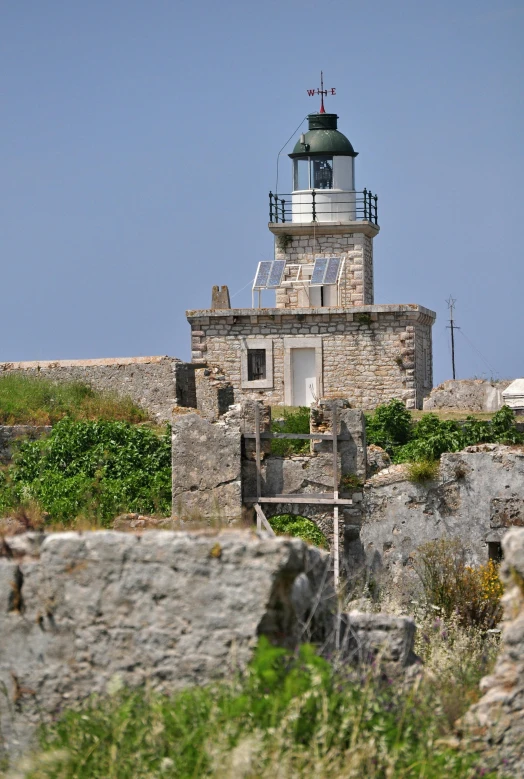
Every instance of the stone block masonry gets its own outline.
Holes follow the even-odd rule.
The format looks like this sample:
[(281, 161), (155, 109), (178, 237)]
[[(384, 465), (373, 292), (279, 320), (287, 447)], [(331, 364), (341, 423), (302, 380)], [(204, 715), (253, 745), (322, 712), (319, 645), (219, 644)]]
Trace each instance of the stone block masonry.
[[(282, 404), (291, 405), (290, 349), (300, 347), (300, 339), (307, 348), (314, 342), (320, 357), (317, 378), (317, 395), (327, 398), (344, 397), (357, 408), (372, 409), (394, 397), (403, 400), (409, 408), (421, 408), (424, 396), (428, 394), (432, 386), (431, 347), (431, 329), (436, 315), (420, 305), (400, 305), (360, 306), (349, 310), (344, 308), (258, 309), (233, 309), (226, 311), (195, 310), (186, 312), (192, 331), (192, 355), (195, 363), (205, 362), (210, 370), (217, 369), (233, 387), (235, 403), (245, 398), (260, 399), (275, 405)], [(257, 350), (266, 345), (268, 379), (261, 388), (254, 382), (245, 381), (247, 352), (252, 342)]]
[(143, 357), (27, 362), (0, 363), (0, 376), (15, 373), (36, 377), (40, 376), (55, 381), (81, 381), (99, 390), (109, 391), (121, 396), (127, 396), (148, 411), (157, 422), (170, 421), (173, 407), (178, 406), (196, 407), (196, 397), (194, 373), (194, 366), (183, 362), (177, 358), (165, 356)]
[[(270, 229), (276, 234), (276, 244), (275, 259), (286, 260), (285, 283), (296, 276), (296, 265), (312, 265), (316, 257), (328, 257), (337, 256), (345, 262), (341, 277), (339, 306), (348, 307), (374, 304), (373, 237), (378, 233), (378, 228), (370, 224), (354, 225), (355, 232), (349, 232), (350, 226), (319, 225), (316, 229), (310, 225), (290, 224), (271, 225)], [(309, 304), (304, 298), (308, 292), (297, 287), (282, 287), (277, 290), (277, 300), (276, 304), (278, 308), (296, 308)]]

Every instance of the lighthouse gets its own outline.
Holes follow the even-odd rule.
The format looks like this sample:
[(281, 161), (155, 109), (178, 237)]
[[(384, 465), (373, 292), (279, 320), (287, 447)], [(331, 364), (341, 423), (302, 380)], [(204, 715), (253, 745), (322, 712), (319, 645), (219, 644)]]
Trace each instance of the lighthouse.
[[(339, 116), (325, 110), (324, 97), (335, 94), (335, 89), (324, 89), (322, 74), (320, 89), (308, 90), (309, 95), (320, 95), (320, 110), (307, 116), (308, 130), (298, 136), (291, 153), (287, 193), (269, 192), (269, 229), (274, 238), (274, 254), (254, 267), (252, 308), (230, 309), (228, 300), (214, 303), (211, 309), (187, 311), (192, 331), (192, 360), (210, 375), (219, 375), (237, 403), (243, 398), (264, 400), (272, 405), (309, 406), (320, 398), (346, 398), (354, 407), (368, 410), (397, 397), (409, 408), (419, 408), (432, 387), (432, 329), (436, 313), (415, 303), (375, 304), (373, 244), (379, 233), (378, 198), (367, 186), (360, 190), (355, 173), (356, 152), (350, 139), (339, 128)], [(271, 292), (275, 295), (275, 305), (268, 307), (265, 297)]]

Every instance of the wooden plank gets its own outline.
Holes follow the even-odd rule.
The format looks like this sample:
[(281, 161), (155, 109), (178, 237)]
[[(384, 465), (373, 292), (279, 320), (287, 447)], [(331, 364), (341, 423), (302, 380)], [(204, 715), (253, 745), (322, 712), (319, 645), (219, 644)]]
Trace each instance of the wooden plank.
[(257, 518), (257, 529), (262, 529), (262, 527), (273, 536), (276, 535), (273, 529), (265, 516), (261, 507), (257, 502), (254, 506), (256, 512)]
[(293, 494), (289, 495), (263, 496), (258, 497), (254, 496), (243, 497), (243, 502), (251, 504), (260, 503), (288, 503), (320, 505), (353, 505), (353, 501), (349, 499), (316, 497), (314, 494), (309, 495), (305, 494), (298, 495)]
[[(324, 440), (329, 441), (333, 440), (332, 434), (298, 434), (284, 433), (260, 432), (260, 439), (290, 439), (307, 440)], [(256, 439), (256, 433), (243, 433), (243, 437), (246, 439)], [(338, 441), (347, 441), (351, 440), (350, 435), (338, 435)]]
[(255, 443), (256, 449), (255, 453), (256, 465), (256, 486), (257, 498), (259, 498), (261, 494), (261, 452), (260, 429), (260, 409), (257, 401), (255, 404)]

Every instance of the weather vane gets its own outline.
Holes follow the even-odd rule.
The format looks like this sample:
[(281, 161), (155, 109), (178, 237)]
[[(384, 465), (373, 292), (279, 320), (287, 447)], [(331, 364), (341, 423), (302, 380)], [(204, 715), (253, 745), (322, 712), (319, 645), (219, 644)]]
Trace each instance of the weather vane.
[(324, 102), (324, 96), (337, 94), (335, 88), (324, 89), (323, 78), (323, 73), (321, 70), (321, 84), (320, 89), (307, 89), (308, 96), (313, 96), (317, 94), (321, 96), (321, 102), (320, 113), (325, 113)]

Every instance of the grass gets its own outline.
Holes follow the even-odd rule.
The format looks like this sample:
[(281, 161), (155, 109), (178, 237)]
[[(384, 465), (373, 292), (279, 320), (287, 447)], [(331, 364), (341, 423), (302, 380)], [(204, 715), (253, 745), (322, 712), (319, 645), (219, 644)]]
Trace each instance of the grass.
[(288, 514), (281, 514), (268, 518), (269, 523), (277, 535), (284, 535), (301, 538), (307, 542), (321, 548), (327, 549), (329, 545), (325, 536), (316, 524), (311, 520), (300, 515)]
[(408, 463), (408, 477), (410, 481), (417, 483), (423, 483), (434, 480), (437, 478), (439, 470), (439, 461), (433, 460), (422, 460)]
[(97, 391), (88, 385), (81, 382), (54, 382), (48, 379), (12, 374), (8, 374), (0, 377), (0, 424), (5, 425), (25, 424), (30, 425), (53, 425), (65, 417), (77, 420), (94, 420), (99, 419), (129, 422), (133, 424), (148, 421), (148, 414), (129, 398), (122, 398), (110, 393)]
[[(496, 777), (484, 771), (477, 756), (455, 738), (442, 704), (441, 685), (423, 676), (410, 685), (396, 683), (368, 670), (357, 675), (335, 670), (306, 644), (294, 657), (262, 640), (247, 674), (228, 682), (178, 692), (169, 697), (147, 690), (129, 691), (120, 689), (116, 679), (105, 699), (93, 698), (80, 711), (68, 712), (41, 733), (41, 750), (25, 768), (26, 779), (132, 779), (149, 777), (263, 779), (309, 779), (316, 776), (336, 779), (451, 778)], [(470, 700), (462, 700), (464, 709)]]

